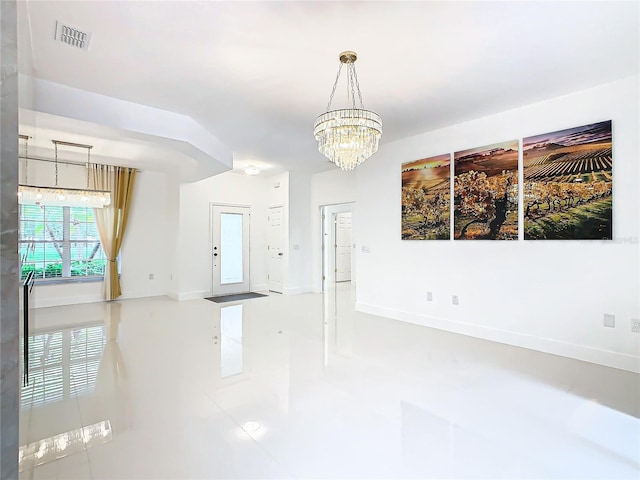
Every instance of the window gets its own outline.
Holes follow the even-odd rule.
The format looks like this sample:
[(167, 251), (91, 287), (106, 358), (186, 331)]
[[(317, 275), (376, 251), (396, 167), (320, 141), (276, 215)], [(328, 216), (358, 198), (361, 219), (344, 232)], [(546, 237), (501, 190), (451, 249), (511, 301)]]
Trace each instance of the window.
[(25, 278), (30, 271), (35, 271), (35, 279), (59, 279), (85, 277), (100, 277), (104, 275), (106, 260), (100, 241), (94, 218), (93, 208), (34, 205), (20, 205), (19, 251), (21, 266), (21, 278)]

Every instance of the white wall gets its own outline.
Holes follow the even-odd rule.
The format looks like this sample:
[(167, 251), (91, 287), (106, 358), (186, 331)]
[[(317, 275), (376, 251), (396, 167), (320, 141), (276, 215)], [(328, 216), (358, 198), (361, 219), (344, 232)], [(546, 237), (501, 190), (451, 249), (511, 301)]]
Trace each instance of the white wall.
[[(123, 298), (132, 298), (165, 295), (168, 287), (168, 260), (170, 256), (168, 237), (173, 227), (167, 214), (169, 207), (169, 198), (166, 191), (167, 174), (144, 171), (139, 174), (136, 183), (133, 201), (125, 238), (121, 252), (121, 285), (123, 292)], [(154, 279), (148, 278), (151, 273)]]
[(180, 219), (180, 183), (178, 175), (168, 174), (165, 188), (167, 203), (166, 215), (167, 221), (170, 226), (166, 239), (167, 243), (167, 266), (168, 272), (167, 289), (167, 293), (176, 297), (179, 290), (179, 259)]
[[(137, 177), (130, 216), (121, 251), (121, 275), (122, 299), (162, 295), (166, 294), (168, 283), (167, 259), (169, 255), (167, 237), (172, 228), (166, 215), (168, 200), (166, 193), (167, 175), (159, 172), (142, 171)], [(102, 282), (39, 284), (36, 289), (36, 307), (63, 305), (101, 301)], [(82, 179), (86, 174), (82, 168), (60, 165), (59, 186), (86, 188), (86, 181)], [(39, 178), (38, 185), (52, 184), (50, 177), (37, 168), (44, 165), (44, 170), (51, 169), (51, 164), (30, 162), (29, 177), (34, 179)], [(152, 272), (154, 276), (153, 280), (148, 278)]]
[[(631, 318), (640, 318), (639, 297), (639, 160), (639, 111), (638, 76), (431, 132), (382, 146), (379, 152), (357, 169), (357, 222), (354, 226), (360, 246), (369, 247), (370, 254), (357, 249), (357, 310), (634, 371), (639, 371), (640, 335), (630, 330)], [(614, 190), (614, 241), (400, 241), (401, 163), (426, 157), (596, 122), (609, 119), (613, 120)], [(616, 315), (616, 328), (604, 328), (603, 313)], [(426, 302), (426, 291), (433, 291), (434, 302)], [(459, 295), (460, 305), (452, 306), (452, 294)]]
[(168, 292), (173, 297), (178, 299), (201, 298), (211, 295), (212, 268), (210, 238), (210, 203), (234, 205), (251, 207), (250, 240), (250, 287), (252, 291), (265, 290), (267, 286), (266, 253), (267, 188), (269, 180), (258, 176), (249, 176), (231, 172), (227, 172), (198, 182), (180, 185), (179, 216), (179, 229), (176, 261), (174, 265), (175, 271), (170, 271), (168, 275), (173, 276), (173, 289)]
[(288, 271), (286, 272), (283, 293), (290, 294), (307, 292), (311, 290), (311, 220), (309, 215), (310, 205), (310, 176), (304, 173), (296, 172), (289, 172), (289, 258)]
[[(321, 206), (356, 202), (356, 172), (346, 172), (336, 168), (328, 171), (316, 174), (311, 177), (310, 196), (310, 218), (311, 240), (311, 278), (312, 292), (322, 292), (322, 248), (321, 237), (322, 231)], [(352, 206), (353, 213), (352, 222), (354, 230), (353, 242), (357, 244), (356, 230), (355, 226), (358, 221), (355, 210), (358, 206)], [(352, 255), (354, 266), (356, 259)], [(352, 279), (357, 279), (352, 274)]]

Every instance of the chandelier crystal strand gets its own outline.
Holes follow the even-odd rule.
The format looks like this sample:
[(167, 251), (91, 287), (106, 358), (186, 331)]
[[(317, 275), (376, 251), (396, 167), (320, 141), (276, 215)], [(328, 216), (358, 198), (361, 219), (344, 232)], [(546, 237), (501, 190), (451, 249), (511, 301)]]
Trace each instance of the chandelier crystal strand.
[(87, 173), (86, 178), (86, 187), (88, 191), (90, 187), (90, 168), (91, 162), (90, 155), (91, 149), (87, 149), (87, 164), (86, 169)]
[[(377, 151), (382, 131), (382, 121), (379, 115), (364, 108), (354, 63), (358, 57), (355, 52), (346, 51), (340, 54), (340, 65), (332, 91), (327, 108), (327, 112), (317, 117), (314, 126), (314, 135), (318, 143), (318, 149), (322, 154), (342, 169), (346, 171), (351, 171)], [(351, 102), (347, 99), (347, 104), (350, 108), (330, 110), (333, 98), (342, 68), (342, 64), (347, 64), (347, 97), (351, 94)], [(360, 108), (356, 107), (359, 99)], [(356, 100), (356, 91), (358, 95)]]
[(28, 136), (25, 136), (24, 141), (25, 139), (25, 158), (26, 156), (25, 165), (25, 183), (28, 184), (28, 170), (29, 164), (28, 145)]
[(58, 144), (54, 142), (55, 158), (55, 187), (58, 187)]

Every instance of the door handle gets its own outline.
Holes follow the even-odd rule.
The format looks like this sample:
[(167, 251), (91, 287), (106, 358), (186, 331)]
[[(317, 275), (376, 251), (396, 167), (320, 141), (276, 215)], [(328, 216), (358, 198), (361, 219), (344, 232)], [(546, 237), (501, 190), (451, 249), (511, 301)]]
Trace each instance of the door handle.
[(283, 256), (283, 253), (278, 253), (278, 256)]

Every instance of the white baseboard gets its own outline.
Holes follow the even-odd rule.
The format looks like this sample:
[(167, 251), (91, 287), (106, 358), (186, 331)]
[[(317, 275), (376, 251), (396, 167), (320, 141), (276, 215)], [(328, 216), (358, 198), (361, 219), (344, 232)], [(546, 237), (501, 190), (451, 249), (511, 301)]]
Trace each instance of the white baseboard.
[(362, 302), (356, 302), (355, 309), (360, 312), (376, 315), (428, 327), (524, 348), (580, 360), (633, 372), (640, 373), (640, 357), (632, 355), (546, 338), (539, 337), (515, 332), (424, 315), (397, 309), (392, 309)]
[(63, 297), (50, 297), (42, 299), (38, 297), (36, 292), (35, 301), (35, 309), (59, 306), (103, 302), (102, 294), (81, 296)]
[(200, 291), (182, 292), (178, 292), (177, 295), (173, 294), (170, 294), (171, 297), (180, 301), (198, 299), (202, 299), (210, 296), (210, 292), (208, 291)]
[(282, 293), (286, 295), (300, 294), (304, 293), (308, 293), (312, 290), (311, 289), (307, 287), (284, 287)]
[[(92, 294), (80, 296), (55, 296), (44, 298), (39, 298), (36, 292), (35, 301), (35, 308), (42, 308), (91, 303), (97, 303), (105, 301), (102, 296), (102, 294)], [(117, 300), (121, 300), (141, 298), (164, 296), (164, 293), (134, 292), (121, 295)]]
[(116, 299), (119, 300), (134, 299), (141, 298), (150, 298), (164, 296), (168, 296), (168, 293), (150, 292), (133, 292), (131, 293), (125, 293)]

